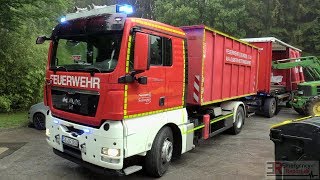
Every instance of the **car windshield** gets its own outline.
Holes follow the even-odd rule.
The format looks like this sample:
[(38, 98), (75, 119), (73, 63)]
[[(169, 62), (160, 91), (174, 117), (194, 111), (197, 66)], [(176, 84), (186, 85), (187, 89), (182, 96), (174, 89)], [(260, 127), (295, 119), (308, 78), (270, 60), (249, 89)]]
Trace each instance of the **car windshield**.
[(97, 72), (109, 72), (113, 71), (116, 67), (118, 60), (120, 50), (122, 34), (120, 33), (112, 34), (102, 34), (96, 35), (78, 36), (62, 37), (56, 40), (56, 45), (54, 55), (54, 59), (51, 63), (51, 69), (57, 70), (68, 71), (91, 71), (93, 70)]

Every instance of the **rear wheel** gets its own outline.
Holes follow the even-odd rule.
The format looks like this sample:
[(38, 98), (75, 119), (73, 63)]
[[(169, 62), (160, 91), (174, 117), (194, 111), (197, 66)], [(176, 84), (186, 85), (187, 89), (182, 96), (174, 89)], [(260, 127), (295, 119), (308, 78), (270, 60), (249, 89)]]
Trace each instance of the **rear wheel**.
[(294, 106), (294, 110), (299, 114), (302, 115), (306, 115), (305, 111), (301, 108), (295, 108)]
[(239, 106), (237, 109), (235, 117), (235, 122), (233, 123), (233, 127), (232, 127), (227, 131), (231, 134), (235, 135), (240, 133), (242, 129), (245, 119), (245, 114), (244, 110), (242, 106)]
[(40, 113), (35, 113), (33, 117), (33, 122), (36, 129), (40, 130), (44, 130), (46, 129), (45, 124), (46, 118), (44, 114)]
[(277, 104), (275, 98), (267, 98), (266, 100), (265, 98), (264, 106), (263, 111), (264, 109), (264, 116), (268, 117), (269, 118), (273, 117), (275, 115), (277, 107)]
[(145, 167), (144, 167), (147, 174), (154, 177), (161, 177), (167, 170), (171, 161), (173, 153), (173, 135), (171, 129), (168, 127), (163, 127), (158, 133), (154, 141), (151, 149), (147, 154), (145, 158)]
[(275, 113), (275, 115), (278, 115), (281, 110), (281, 107), (277, 105)]

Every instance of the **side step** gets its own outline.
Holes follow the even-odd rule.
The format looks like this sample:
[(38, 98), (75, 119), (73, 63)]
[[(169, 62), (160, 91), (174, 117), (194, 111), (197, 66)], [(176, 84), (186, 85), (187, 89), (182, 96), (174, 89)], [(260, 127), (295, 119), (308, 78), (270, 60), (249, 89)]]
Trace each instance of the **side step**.
[(142, 170), (142, 166), (135, 165), (133, 166), (128, 167), (124, 169), (123, 170), (123, 171), (125, 175), (129, 175), (138, 171)]

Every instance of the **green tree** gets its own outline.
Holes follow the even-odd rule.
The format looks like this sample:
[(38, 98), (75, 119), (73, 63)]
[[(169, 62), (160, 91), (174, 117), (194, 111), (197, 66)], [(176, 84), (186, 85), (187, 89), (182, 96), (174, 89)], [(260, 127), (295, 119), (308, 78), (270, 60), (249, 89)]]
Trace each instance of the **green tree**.
[(221, 0), (207, 0), (209, 1), (201, 0), (202, 1), (194, 0), (185, 1), (179, 0), (157, 0), (155, 3), (156, 9), (155, 13), (156, 17), (156, 20), (164, 22), (172, 25), (179, 26), (200, 24), (204, 24), (217, 29), (233, 35), (237, 37), (242, 37), (246, 35), (246, 32), (244, 28), (245, 21), (248, 15), (245, 11), (245, 6), (244, 1), (236, 0), (225, 1)]
[(35, 41), (36, 37), (41, 34), (47, 34), (51, 32), (53, 26), (56, 22), (56, 18), (69, 7), (69, 3), (63, 0), (53, 1), (43, 1), (39, 0), (27, 1), (17, 1), (3, 0), (0, 4), (0, 22), (1, 26), (0, 33), (0, 78), (0, 98), (4, 103), (0, 103), (0, 111), (7, 111), (11, 109), (22, 109), (26, 108), (32, 104), (41, 101), (42, 93), (42, 88), (44, 81), (44, 73), (48, 46), (36, 46)]

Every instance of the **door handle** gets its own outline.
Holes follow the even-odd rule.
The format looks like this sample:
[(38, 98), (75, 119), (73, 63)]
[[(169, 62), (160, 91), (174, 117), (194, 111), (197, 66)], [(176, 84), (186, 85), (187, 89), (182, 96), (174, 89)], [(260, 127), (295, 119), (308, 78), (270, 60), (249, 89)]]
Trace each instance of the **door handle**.
[(165, 97), (160, 97), (159, 102), (159, 106), (164, 106), (165, 102)]

